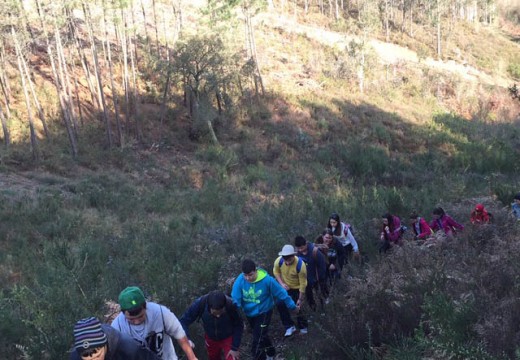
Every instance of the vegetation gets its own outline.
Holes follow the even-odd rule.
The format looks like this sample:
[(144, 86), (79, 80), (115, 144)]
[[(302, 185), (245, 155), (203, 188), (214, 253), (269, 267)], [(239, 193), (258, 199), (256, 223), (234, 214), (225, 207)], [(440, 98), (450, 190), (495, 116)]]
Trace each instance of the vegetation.
[[(6, 359), (65, 359), (72, 340), (71, 326), (78, 318), (95, 315), (107, 321), (119, 291), (129, 285), (140, 285), (151, 299), (167, 305), (179, 316), (193, 299), (214, 288), (228, 289), (246, 256), (253, 258), (268, 270), (280, 248), (299, 234), (312, 241), (333, 211), (353, 225), (364, 257), (362, 263), (352, 263), (333, 293), (332, 303), (320, 313), (313, 314), (308, 338), (290, 339), (279, 348), (286, 359), (518, 359), (518, 246), (519, 226), (509, 216), (509, 202), (520, 189), (520, 139), (518, 94), (513, 80), (504, 85), (502, 79), (516, 78), (518, 46), (497, 29), (518, 26), (518, 9), (499, 3), (495, 13), (490, 1), (463, 5), (446, 1), (397, 3), (366, 1), (311, 4), (273, 3), (268, 11), (259, 4), (246, 2), (213, 2), (200, 13), (194, 4), (154, 1), (148, 7), (132, 2), (54, 2), (37, 0), (34, 5), (15, 1), (0, 5), (0, 116), (4, 145), (0, 152), (0, 339), (0, 350)], [(440, 205), (464, 224), (475, 202), (483, 202), (494, 213), (495, 223), (490, 227), (468, 228), (453, 241), (431, 248), (422, 248), (410, 242), (382, 259), (377, 250), (379, 217), (388, 210), (406, 220), (413, 209), (429, 219), (432, 208)], [(380, 61), (372, 39), (376, 38), (406, 46), (417, 55), (417, 61)], [(472, 67), (478, 74), (441, 67), (451, 61)], [(289, 14), (307, 25), (283, 25)], [(273, 333), (277, 336), (279, 323), (275, 316)], [(247, 344), (243, 345), (243, 359), (248, 359)], [(233, 16), (239, 5), (241, 17)]]

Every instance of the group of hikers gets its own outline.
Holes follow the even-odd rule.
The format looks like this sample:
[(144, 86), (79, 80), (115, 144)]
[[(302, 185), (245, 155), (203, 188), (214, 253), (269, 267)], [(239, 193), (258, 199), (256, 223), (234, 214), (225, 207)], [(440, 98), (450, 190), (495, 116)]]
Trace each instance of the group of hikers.
[[(102, 324), (98, 318), (91, 317), (80, 320), (74, 325), (74, 346), (69, 359), (74, 360), (177, 360), (173, 338), (189, 360), (196, 360), (195, 345), (190, 339), (189, 331), (190, 325), (199, 320), (203, 326), (206, 352), (209, 360), (238, 360), (244, 325), (244, 316), (251, 330), (252, 336), (250, 352), (253, 360), (273, 360), (276, 352), (269, 335), (269, 328), (274, 309), (278, 311), (285, 330), (284, 336), (289, 337), (297, 333), (304, 335), (308, 333), (308, 320), (304, 308), (316, 310), (318, 300), (323, 307), (329, 300), (329, 289), (341, 276), (342, 270), (350, 258), (359, 258), (360, 251), (351, 225), (341, 221), (338, 214), (334, 213), (329, 217), (326, 227), (313, 243), (308, 241), (302, 236), (295, 236), (294, 245), (285, 244), (274, 261), (272, 270), (273, 276), (250, 259), (242, 260), (241, 273), (235, 278), (230, 297), (218, 289), (196, 299), (179, 318), (165, 306), (147, 300), (142, 290), (135, 286), (126, 287), (120, 294), (118, 300), (121, 311), (111, 324)], [(435, 232), (449, 238), (465, 227), (447, 214), (440, 206), (433, 210), (433, 219), (429, 223), (415, 212), (410, 215), (411, 225), (417, 241), (426, 243), (435, 241)], [(407, 227), (401, 224), (399, 217), (388, 213), (382, 216), (380, 252), (384, 253), (403, 242), (402, 237)], [(493, 217), (482, 204), (477, 204), (470, 214), (470, 222), (477, 225), (490, 223)], [(520, 193), (515, 196), (511, 212), (520, 222)]]

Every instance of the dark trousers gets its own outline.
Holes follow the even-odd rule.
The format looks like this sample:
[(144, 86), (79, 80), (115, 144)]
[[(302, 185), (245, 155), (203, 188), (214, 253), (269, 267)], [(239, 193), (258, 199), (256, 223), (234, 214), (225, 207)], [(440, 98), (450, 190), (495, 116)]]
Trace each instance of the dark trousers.
[[(283, 301), (277, 301), (277, 308), (280, 315), (281, 321), (285, 328), (287, 329), (295, 325), (293, 321), (289, 310)], [(299, 329), (307, 328), (308, 324), (307, 320), (301, 308), (297, 315), (297, 324)], [(288, 293), (295, 303), (298, 301), (299, 295), (299, 289), (288, 289)]]
[(259, 315), (255, 317), (247, 317), (248, 322), (252, 329), (252, 342), (251, 349), (252, 359), (257, 360), (265, 360), (266, 356), (275, 356), (275, 350), (270, 339), (268, 335), (268, 331), (272, 315), (272, 310), (267, 312)]
[(308, 284), (306, 288), (306, 298), (310, 308), (316, 312), (317, 304), (314, 298), (314, 292), (316, 291), (319, 300), (321, 305), (324, 306), (324, 299), (329, 297), (329, 290), (328, 286), (327, 279), (322, 280), (324, 281), (317, 281), (312, 284)]

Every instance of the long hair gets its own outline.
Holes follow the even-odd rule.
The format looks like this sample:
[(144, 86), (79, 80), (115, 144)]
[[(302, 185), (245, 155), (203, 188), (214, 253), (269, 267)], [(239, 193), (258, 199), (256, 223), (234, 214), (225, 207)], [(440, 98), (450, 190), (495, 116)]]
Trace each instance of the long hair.
[(342, 226), (339, 215), (336, 213), (332, 213), (334, 214), (331, 214), (328, 221), (327, 228), (332, 230), (332, 226), (330, 223), (331, 218), (337, 222), (337, 224), (334, 230), (333, 235), (337, 236), (341, 236)]
[(392, 232), (395, 230), (394, 227), (394, 216), (389, 213), (385, 213), (382, 217), (383, 219), (387, 219), (388, 223), (388, 225), (385, 225), (383, 223), (382, 227), (384, 230), (385, 226), (388, 226), (391, 232)]

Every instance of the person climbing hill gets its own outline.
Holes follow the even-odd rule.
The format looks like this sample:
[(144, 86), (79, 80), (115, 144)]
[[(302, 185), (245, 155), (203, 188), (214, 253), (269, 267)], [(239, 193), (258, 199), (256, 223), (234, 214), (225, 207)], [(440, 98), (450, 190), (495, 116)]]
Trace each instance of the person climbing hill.
[(464, 226), (455, 221), (452, 217), (447, 214), (442, 207), (438, 207), (433, 210), (433, 219), (430, 223), (431, 229), (435, 232), (442, 230), (447, 237), (453, 237), (457, 230), (463, 231)]

